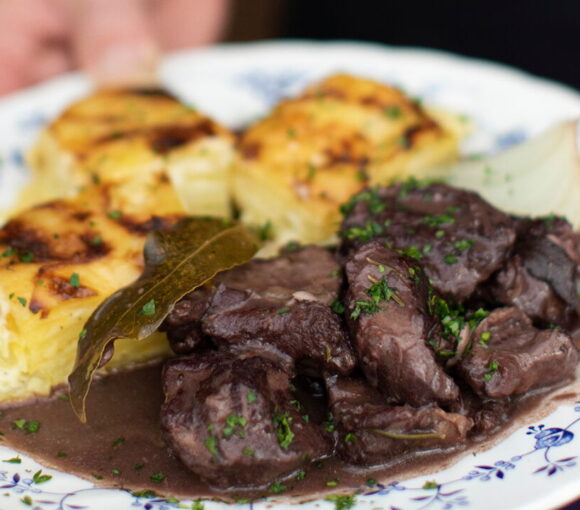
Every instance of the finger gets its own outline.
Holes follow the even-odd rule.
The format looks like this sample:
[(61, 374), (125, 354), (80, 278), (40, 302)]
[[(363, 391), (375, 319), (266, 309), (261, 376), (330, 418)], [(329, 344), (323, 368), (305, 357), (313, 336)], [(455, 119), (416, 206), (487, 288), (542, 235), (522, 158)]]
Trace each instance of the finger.
[(155, 80), (158, 49), (149, 24), (143, 2), (136, 0), (76, 0), (73, 11), (73, 34), (72, 41), (74, 53), (80, 67), (88, 72), (101, 86), (126, 86), (149, 85)]
[(33, 83), (38, 80), (35, 76), (46, 76), (43, 72), (37, 73), (37, 68), (42, 68), (44, 64), (38, 54), (38, 49), (47, 44), (64, 41), (66, 34), (66, 19), (62, 9), (51, 0), (5, 0), (0, 3), (0, 70), (0, 94), (8, 93)]
[(72, 70), (73, 68), (73, 63), (70, 55), (62, 45), (58, 45), (50, 46), (50, 45), (38, 51), (36, 58), (37, 62), (30, 70), (28, 74), (28, 79), (33, 83), (42, 81)]
[(209, 44), (219, 40), (222, 36), (227, 23), (230, 4), (230, 0), (156, 0), (152, 6), (151, 22), (156, 37), (162, 49), (168, 50)]

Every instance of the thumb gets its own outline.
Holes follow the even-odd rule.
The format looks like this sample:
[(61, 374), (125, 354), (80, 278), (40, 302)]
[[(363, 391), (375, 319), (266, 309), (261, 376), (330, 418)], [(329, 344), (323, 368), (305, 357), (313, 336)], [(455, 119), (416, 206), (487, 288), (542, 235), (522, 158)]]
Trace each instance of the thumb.
[(159, 51), (149, 25), (147, 13), (142, 0), (77, 0), (71, 2), (73, 31), (72, 38), (73, 51), (80, 68), (86, 71), (100, 86), (142, 86), (153, 85), (156, 81), (156, 68)]

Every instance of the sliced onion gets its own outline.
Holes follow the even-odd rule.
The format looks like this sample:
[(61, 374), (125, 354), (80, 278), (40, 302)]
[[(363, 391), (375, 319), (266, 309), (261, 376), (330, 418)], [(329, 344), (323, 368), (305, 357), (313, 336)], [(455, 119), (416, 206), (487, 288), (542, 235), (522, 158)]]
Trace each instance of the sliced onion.
[(504, 211), (521, 215), (542, 216), (553, 214), (566, 216), (576, 230), (580, 229), (580, 158), (577, 145), (577, 121), (568, 121), (559, 124), (538, 136), (502, 153), (479, 159), (465, 160), (438, 171), (438, 175), (445, 178), (450, 184), (475, 191), (495, 206)]

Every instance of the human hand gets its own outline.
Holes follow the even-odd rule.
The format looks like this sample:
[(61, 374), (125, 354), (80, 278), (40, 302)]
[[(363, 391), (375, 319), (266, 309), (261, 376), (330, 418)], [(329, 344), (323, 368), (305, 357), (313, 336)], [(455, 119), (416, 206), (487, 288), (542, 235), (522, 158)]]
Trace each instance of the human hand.
[(149, 85), (155, 82), (155, 72), (158, 57), (163, 51), (212, 43), (218, 40), (226, 24), (229, 0), (0, 0), (0, 95), (5, 94), (76, 68), (84, 69), (100, 86)]

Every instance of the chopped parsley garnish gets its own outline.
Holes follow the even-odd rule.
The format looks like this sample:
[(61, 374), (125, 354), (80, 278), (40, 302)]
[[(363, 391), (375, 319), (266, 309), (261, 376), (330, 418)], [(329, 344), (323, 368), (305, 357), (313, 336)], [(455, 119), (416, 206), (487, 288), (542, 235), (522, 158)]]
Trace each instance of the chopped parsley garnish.
[(340, 212), (344, 215), (349, 214), (354, 208), (357, 203), (362, 202), (366, 202), (371, 213), (375, 214), (384, 210), (386, 206), (382, 201), (377, 187), (361, 192), (352, 196), (349, 200), (340, 206)]
[(497, 372), (499, 368), (499, 367), (498, 363), (494, 360), (489, 361), (489, 362), (487, 367), (488, 371), (483, 377), (484, 381), (487, 382), (491, 380), (493, 376), (493, 374)]
[(17, 297), (17, 301), (23, 306), (21, 307), (26, 307), (27, 301), (27, 299), (23, 297)]
[(423, 246), (422, 250), (423, 254), (427, 254), (431, 252), (432, 250), (432, 245), (428, 243), (427, 244)]
[(416, 246), (415, 245), (411, 245), (401, 250), (401, 253), (407, 256), (416, 260), (420, 260), (422, 257), (422, 253), (420, 249)]
[(491, 337), (491, 333), (488, 331), (483, 331), (480, 336), (479, 343), (480, 345), (487, 346), (489, 341)]
[(437, 230), (435, 233), (435, 237), (438, 238), (440, 238), (444, 236), (445, 235), (445, 231), (443, 230)]
[(58, 399), (64, 402), (69, 402), (70, 400), (69, 396), (65, 394), (58, 396)]
[(436, 481), (426, 481), (423, 486), (422, 488), (427, 490), (434, 489), (438, 489), (439, 486)]
[(335, 431), (336, 427), (336, 424), (334, 420), (334, 417), (329, 413), (327, 417), (327, 419), (325, 423), (325, 427), (326, 431), (330, 433)]
[(143, 469), (144, 467), (144, 465), (142, 464), (137, 464), (134, 466), (134, 470), (137, 471), (139, 471)]
[(325, 498), (326, 501), (333, 502), (335, 506), (335, 510), (348, 510), (352, 509), (355, 505), (356, 499), (354, 495), (336, 495)]
[(223, 434), (226, 438), (230, 438), (234, 433), (241, 438), (245, 437), (244, 429), (247, 424), (247, 419), (243, 417), (239, 417), (237, 413), (231, 413), (226, 419), (226, 424), (223, 430)]
[(374, 237), (383, 233), (382, 227), (377, 223), (373, 221), (369, 220), (365, 224), (364, 226), (356, 226), (350, 227), (346, 230), (344, 235), (349, 239), (355, 239), (361, 242), (365, 243), (371, 241)]
[(37, 433), (40, 427), (40, 422), (36, 421), (29, 421), (25, 419), (19, 419), (12, 422), (16, 428), (25, 432), (29, 434)]
[(120, 218), (121, 218), (121, 211), (117, 210), (112, 210), (107, 213), (107, 216), (111, 219), (116, 220)]
[(24, 263), (28, 263), (32, 262), (34, 258), (34, 254), (32, 253), (26, 253), (19, 256), (20, 261)]
[(85, 338), (87, 334), (87, 329), (85, 328), (83, 328), (80, 333), (79, 335), (79, 339), (81, 339), (81, 340)]
[(332, 311), (338, 314), (342, 314), (345, 310), (345, 306), (344, 305), (340, 300), (336, 299), (332, 304), (331, 307)]
[(401, 110), (399, 106), (395, 105), (390, 105), (392, 106), (387, 106), (384, 110), (384, 114), (388, 117), (394, 119), (398, 119), (401, 115)]
[(196, 501), (192, 504), (191, 509), (192, 510), (204, 510), (205, 508), (204, 504), (200, 501)]
[(115, 449), (123, 443), (125, 442), (125, 438), (124, 437), (120, 437), (112, 442), (112, 448)]
[(60, 451), (57, 453), (57, 457), (62, 458), (67, 456), (68, 455), (64, 452)]
[(251, 391), (248, 391), (247, 394), (247, 401), (250, 405), (251, 404), (257, 400), (257, 396), (255, 392)]
[(457, 257), (454, 254), (450, 253), (449, 253), (444, 256), (444, 262), (449, 265), (453, 265), (457, 263), (458, 261)]
[(307, 179), (310, 180), (314, 179), (316, 175), (316, 168), (313, 164), (309, 164), (308, 166), (308, 170)]
[(243, 449), (243, 455), (248, 456), (252, 456), (255, 454), (255, 450), (254, 450), (251, 448), (247, 447)]
[(304, 470), (300, 470), (302, 471), (299, 471), (296, 477), (296, 480), (299, 481), (304, 480), (306, 477), (306, 472)]
[(293, 138), (295, 138), (297, 134), (297, 133), (296, 129), (292, 128), (289, 128), (287, 131), (288, 137)]
[(151, 300), (144, 304), (142, 308), (138, 312), (138, 314), (147, 316), (154, 315), (156, 311), (156, 308), (155, 299), (151, 299)]
[(366, 481), (366, 484), (372, 487), (373, 485), (374, 487), (377, 483), (377, 481), (376, 480), (372, 478), (368, 478)]
[(268, 489), (270, 493), (277, 494), (284, 492), (286, 490), (286, 486), (281, 483), (278, 482), (271, 484)]
[(458, 250), (462, 252), (468, 250), (473, 246), (474, 242), (473, 240), (467, 239), (463, 239), (453, 243), (453, 246)]
[(218, 455), (217, 444), (217, 440), (215, 436), (208, 436), (204, 442), (205, 447), (206, 447), (211, 454), (216, 456)]
[(33, 476), (32, 480), (34, 484), (41, 484), (47, 482), (52, 479), (52, 476), (47, 474), (42, 474), (42, 470), (38, 470)]
[(290, 312), (290, 309), (288, 307), (285, 307), (278, 309), (276, 312), (277, 315), (284, 315)]
[(344, 440), (345, 442), (350, 443), (356, 442), (357, 438), (356, 437), (353, 433), (350, 432), (345, 435)]
[(258, 233), (261, 241), (266, 241), (273, 238), (273, 225), (271, 221), (272, 220), (267, 220), (260, 228)]
[(456, 219), (454, 217), (448, 214), (441, 214), (437, 215), (431, 215), (423, 217), (423, 222), (427, 225), (431, 227), (435, 227), (447, 224), (453, 223)]
[(21, 464), (21, 458), (19, 457), (15, 457), (9, 459), (3, 460), (4, 463), (17, 464)]
[(371, 315), (383, 309), (378, 304), (392, 300), (401, 306), (404, 306), (404, 304), (398, 295), (396, 289), (390, 287), (384, 277), (382, 279), (375, 282), (367, 289), (366, 293), (370, 296), (371, 300), (360, 300), (355, 302), (355, 307), (349, 316), (353, 319), (356, 319), (363, 313), (367, 315)]
[(73, 287), (78, 288), (80, 287), (80, 278), (78, 274), (79, 273), (72, 273), (69, 280), (69, 284)]
[(410, 147), (411, 145), (411, 140), (409, 136), (405, 135), (401, 135), (401, 136), (397, 138), (396, 143), (400, 148), (406, 149)]
[(274, 421), (276, 433), (277, 438), (280, 445), (283, 449), (287, 449), (290, 445), (294, 439), (295, 435), (291, 428), (292, 417), (287, 412), (282, 414), (276, 414), (274, 417)]
[(337, 479), (329, 481), (324, 484), (329, 487), (334, 487), (338, 485), (339, 484), (339, 480)]
[(115, 475), (120, 475), (121, 473), (121, 471), (119, 469), (115, 468), (114, 467), (111, 471), (112, 474)]
[(150, 480), (155, 483), (162, 483), (165, 478), (165, 476), (163, 472), (158, 472), (150, 476)]
[(99, 236), (95, 236), (92, 240), (92, 244), (94, 245), (98, 245), (102, 244), (102, 238)]

